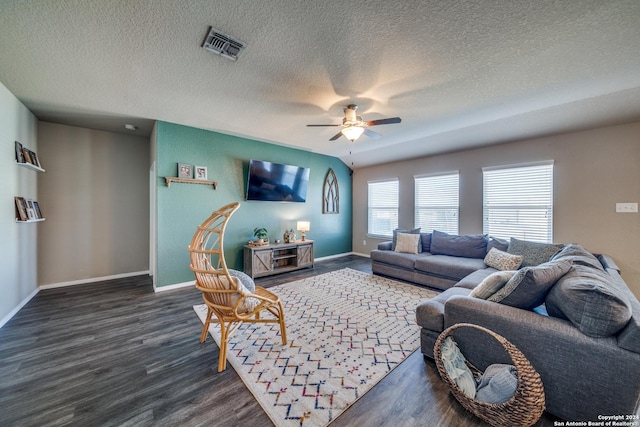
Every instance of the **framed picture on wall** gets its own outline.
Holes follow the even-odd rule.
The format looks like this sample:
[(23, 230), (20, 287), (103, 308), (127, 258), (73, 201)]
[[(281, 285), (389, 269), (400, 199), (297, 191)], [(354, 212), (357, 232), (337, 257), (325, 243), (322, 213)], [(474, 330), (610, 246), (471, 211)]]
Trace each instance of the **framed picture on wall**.
[(178, 177), (181, 178), (185, 178), (192, 179), (193, 177), (193, 172), (192, 165), (188, 164), (180, 163), (178, 163)]
[(20, 220), (21, 221), (25, 221), (29, 219), (27, 211), (27, 208), (25, 199), (21, 197), (14, 197), (15, 201), (16, 209), (16, 219)]
[(195, 179), (202, 180), (207, 180), (207, 167), (201, 166), (195, 166)]
[(43, 216), (38, 203), (37, 201), (33, 201), (34, 210), (35, 210), (37, 218), (43, 218)]

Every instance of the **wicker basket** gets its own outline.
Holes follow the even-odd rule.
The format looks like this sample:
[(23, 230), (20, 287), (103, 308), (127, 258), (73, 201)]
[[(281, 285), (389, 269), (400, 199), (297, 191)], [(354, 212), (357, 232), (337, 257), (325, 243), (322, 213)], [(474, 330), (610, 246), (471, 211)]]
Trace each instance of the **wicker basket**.
[[(488, 329), (477, 325), (465, 323), (458, 323), (444, 330), (435, 342), (434, 349), (434, 359), (441, 377), (449, 387), (454, 396), (464, 408), (493, 426), (530, 426), (537, 422), (542, 415), (545, 408), (545, 396), (542, 382), (539, 375), (520, 350), (503, 337)], [(494, 404), (484, 402), (473, 399), (466, 395), (448, 375), (445, 369), (442, 359), (442, 344), (445, 338), (452, 335), (455, 330), (461, 328), (473, 328), (485, 332), (497, 340), (504, 348), (512, 360), (517, 372), (518, 385), (514, 395), (506, 402)], [(471, 364), (467, 362), (474, 375), (481, 372)]]

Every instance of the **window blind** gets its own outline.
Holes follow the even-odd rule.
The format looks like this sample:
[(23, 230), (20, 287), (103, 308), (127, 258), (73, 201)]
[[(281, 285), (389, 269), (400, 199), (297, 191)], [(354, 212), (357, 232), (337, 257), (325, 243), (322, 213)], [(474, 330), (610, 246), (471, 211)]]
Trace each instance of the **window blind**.
[(398, 226), (399, 185), (398, 179), (381, 181), (368, 182), (368, 235), (388, 237), (392, 236), (393, 232)]
[(526, 240), (542, 242), (552, 242), (553, 192), (553, 162), (545, 162), (532, 165), (500, 168), (483, 168), (483, 232), (492, 236), (506, 238), (513, 237)]
[(423, 176), (415, 177), (415, 212), (414, 217), (415, 227), (419, 227), (425, 232), (430, 232), (433, 230), (437, 230), (452, 234), (458, 234), (459, 224), (459, 174), (457, 172), (449, 174), (430, 176)]

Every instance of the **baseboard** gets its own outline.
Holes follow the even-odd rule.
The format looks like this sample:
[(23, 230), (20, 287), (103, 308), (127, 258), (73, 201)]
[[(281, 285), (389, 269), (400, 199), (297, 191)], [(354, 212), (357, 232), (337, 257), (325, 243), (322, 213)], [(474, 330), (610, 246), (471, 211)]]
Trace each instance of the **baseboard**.
[(0, 328), (4, 326), (14, 315), (18, 313), (18, 311), (26, 305), (32, 298), (36, 296), (40, 289), (36, 289), (28, 296), (2, 319), (0, 321)]
[(191, 281), (163, 286), (156, 287), (155, 283), (154, 286), (154, 292), (161, 292), (173, 290), (188, 287), (195, 287), (195, 280)]
[[(154, 283), (154, 292), (161, 292), (173, 290), (182, 288), (187, 287), (191, 287), (195, 286), (195, 280), (186, 282), (180, 283), (163, 286), (156, 287)], [(351, 255), (357, 255), (367, 257), (369, 256), (352, 252), (347, 252), (349, 253), (344, 253), (336, 254), (318, 258), (314, 258), (314, 262), (323, 261), (335, 258)]]
[(42, 285), (39, 286), (39, 289), (48, 289), (87, 284), (116, 279), (138, 276), (143, 275), (149, 275), (151, 271), (147, 270), (145, 271), (133, 272), (107, 276), (84, 279), (72, 281), (55, 283)]
[(351, 254), (364, 257), (366, 258), (370, 258), (370, 254), (364, 254), (356, 252), (352, 252)]

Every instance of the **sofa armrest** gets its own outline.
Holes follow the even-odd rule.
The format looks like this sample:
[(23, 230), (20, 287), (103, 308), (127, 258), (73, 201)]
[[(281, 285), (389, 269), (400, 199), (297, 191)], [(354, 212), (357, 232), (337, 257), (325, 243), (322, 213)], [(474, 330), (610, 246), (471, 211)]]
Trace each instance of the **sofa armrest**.
[(392, 241), (385, 241), (387, 242), (382, 242), (378, 244), (378, 250), (391, 250), (392, 248)]
[[(549, 412), (566, 419), (596, 419), (597, 415), (607, 413), (635, 413), (640, 394), (640, 354), (619, 348), (615, 337), (595, 338), (586, 336), (568, 321), (472, 297), (452, 296), (445, 304), (444, 328), (457, 323), (466, 322), (483, 326), (503, 336), (522, 352), (541, 376), (547, 398)], [(456, 332), (456, 338), (461, 350), (474, 365), (483, 371), (490, 363), (512, 363), (501, 345), (481, 332), (464, 328)], [(625, 386), (621, 386), (620, 378), (625, 378)], [(589, 402), (584, 405), (575, 402)]]

